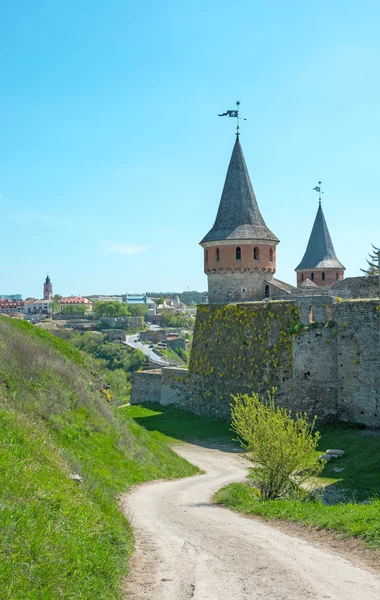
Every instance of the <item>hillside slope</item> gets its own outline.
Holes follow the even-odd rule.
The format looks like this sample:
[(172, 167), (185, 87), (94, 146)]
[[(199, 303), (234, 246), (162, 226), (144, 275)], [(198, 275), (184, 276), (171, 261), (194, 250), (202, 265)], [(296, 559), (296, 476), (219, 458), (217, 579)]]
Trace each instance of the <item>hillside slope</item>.
[[(23, 322), (0, 316), (0, 582), (1, 598), (12, 600), (40, 600), (86, 598), (101, 600), (120, 598), (121, 582), (128, 569), (128, 559), (133, 548), (132, 530), (117, 508), (117, 495), (131, 485), (154, 478), (186, 476), (195, 473), (196, 469), (130, 419), (121, 419), (100, 396), (96, 375), (87, 369), (83, 355), (70, 345), (42, 330)], [(69, 477), (78, 473), (84, 480), (80, 484)]]

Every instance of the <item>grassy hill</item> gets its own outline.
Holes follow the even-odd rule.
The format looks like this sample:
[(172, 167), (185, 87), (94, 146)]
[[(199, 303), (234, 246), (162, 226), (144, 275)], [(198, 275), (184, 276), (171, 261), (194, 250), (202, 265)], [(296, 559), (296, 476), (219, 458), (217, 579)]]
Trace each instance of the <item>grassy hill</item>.
[[(156, 478), (194, 475), (196, 469), (173, 452), (162, 442), (132, 420), (119, 417), (116, 410), (106, 403), (98, 375), (87, 367), (84, 355), (65, 341), (24, 322), (0, 316), (0, 582), (1, 598), (12, 600), (41, 600), (87, 598), (100, 600), (121, 598), (121, 582), (128, 569), (128, 560), (133, 548), (133, 539), (130, 525), (117, 509), (117, 495), (134, 484)], [(80, 484), (69, 477), (78, 473), (84, 480)]]

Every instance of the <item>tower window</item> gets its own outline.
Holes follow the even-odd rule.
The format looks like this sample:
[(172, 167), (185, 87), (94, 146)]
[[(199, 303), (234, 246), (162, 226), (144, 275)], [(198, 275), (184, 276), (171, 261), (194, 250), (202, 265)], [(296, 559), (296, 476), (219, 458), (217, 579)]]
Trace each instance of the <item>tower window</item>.
[(339, 279), (339, 273), (336, 273), (336, 281), (340, 280)]
[(265, 298), (269, 298), (270, 296), (270, 291), (268, 283), (265, 287)]
[(241, 249), (242, 248), (238, 247), (236, 249), (236, 260), (241, 260)]
[(206, 248), (205, 253), (205, 262), (208, 263), (208, 251)]
[(304, 280), (304, 275), (302, 272), (301, 277), (301, 282), (305, 281)]
[(215, 255), (215, 256), (217, 263), (220, 259), (220, 253), (219, 248), (216, 248)]
[(269, 250), (269, 261), (272, 262), (273, 262), (273, 250), (271, 247)]
[(255, 247), (253, 251), (253, 255), (254, 259), (255, 260), (259, 261), (260, 259), (260, 249), (257, 247)]
[(314, 272), (312, 272), (311, 275), (311, 281), (314, 281)]
[(322, 272), (322, 282), (325, 282), (326, 279), (325, 272)]

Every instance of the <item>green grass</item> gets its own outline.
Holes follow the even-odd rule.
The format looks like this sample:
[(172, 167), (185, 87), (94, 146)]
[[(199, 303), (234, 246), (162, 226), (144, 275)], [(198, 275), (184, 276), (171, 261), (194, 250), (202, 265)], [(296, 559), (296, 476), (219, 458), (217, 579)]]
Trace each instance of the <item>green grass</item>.
[[(350, 424), (342, 424), (320, 427), (321, 437), (319, 447), (322, 452), (330, 448), (337, 448), (345, 451), (345, 457), (333, 460), (326, 464), (322, 476), (335, 486), (337, 490), (345, 490), (348, 497), (360, 501), (366, 499), (374, 494), (380, 496), (380, 431), (366, 429)], [(334, 472), (334, 468), (344, 468), (340, 473)]]
[[(354, 425), (339, 424), (321, 428), (320, 450), (324, 451), (331, 447), (345, 450), (345, 456), (327, 463), (320, 479), (326, 485), (344, 496), (346, 500), (333, 505), (326, 505), (319, 501), (304, 502), (292, 500), (280, 500), (263, 502), (258, 500), (250, 483), (231, 484), (218, 491), (215, 497), (215, 501), (237, 511), (253, 515), (259, 515), (267, 519), (279, 519), (298, 522), (321, 529), (323, 528), (340, 532), (351, 537), (361, 537), (370, 545), (380, 548), (380, 436), (378, 432), (360, 428)], [(366, 499), (371, 500), (369, 504), (362, 505), (358, 502)], [(333, 468), (343, 468), (341, 472), (335, 473)]]
[(380, 500), (374, 500), (369, 504), (363, 505), (348, 503), (329, 506), (325, 505), (320, 502), (306, 502), (286, 500), (277, 500), (263, 502), (257, 499), (252, 487), (246, 484), (231, 484), (218, 491), (214, 497), (215, 501), (236, 511), (251, 515), (259, 515), (267, 519), (278, 519), (298, 522), (320, 529), (326, 529), (340, 532), (348, 536), (363, 538), (368, 545), (380, 548)]
[(186, 364), (184, 360), (171, 348), (167, 348), (165, 349), (159, 348), (161, 349), (158, 349), (169, 361), (177, 363), (179, 365), (184, 365)]
[(213, 446), (221, 444), (233, 444), (237, 449), (240, 447), (235, 440), (236, 436), (230, 429), (229, 423), (224, 420), (214, 418), (200, 417), (191, 412), (183, 410), (170, 406), (164, 406), (157, 404), (150, 403), (145, 405), (132, 405), (119, 410), (128, 418), (132, 418), (137, 422), (153, 433), (155, 437), (167, 443), (190, 442), (199, 442), (203, 444)]
[[(54, 598), (111, 600), (121, 598), (121, 582), (128, 569), (128, 561), (133, 548), (133, 537), (130, 525), (117, 508), (117, 496), (132, 485), (152, 479), (194, 475), (198, 470), (176, 454), (165, 444), (125, 415), (120, 417), (122, 410), (106, 405), (96, 388), (93, 375), (72, 359), (71, 347), (46, 331), (15, 320), (0, 318), (0, 587), (2, 600), (50, 600)], [(79, 484), (69, 478), (70, 473), (79, 473), (85, 481)]]
[[(84, 357), (77, 349), (64, 340), (54, 336), (48, 331), (40, 327), (37, 327), (26, 321), (19, 319), (12, 319), (12, 327), (16, 328), (26, 333), (33, 338), (42, 340), (52, 347), (58, 352), (67, 358), (71, 359), (77, 364), (84, 365)], [(9, 318), (0, 316), (0, 323), (7, 324)]]

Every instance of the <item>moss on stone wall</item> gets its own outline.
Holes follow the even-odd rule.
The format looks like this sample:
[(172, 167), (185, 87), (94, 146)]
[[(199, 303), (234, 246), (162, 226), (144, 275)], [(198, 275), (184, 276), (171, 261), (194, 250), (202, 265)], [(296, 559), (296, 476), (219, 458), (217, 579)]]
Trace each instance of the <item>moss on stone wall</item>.
[(291, 377), (292, 361), (292, 342), (290, 332), (298, 321), (298, 308), (290, 302), (269, 302), (223, 305), (205, 305), (198, 307), (196, 326), (189, 369), (190, 374), (209, 378), (210, 383), (222, 380), (241, 380), (256, 388), (268, 387), (275, 384), (279, 376), (281, 380)]

